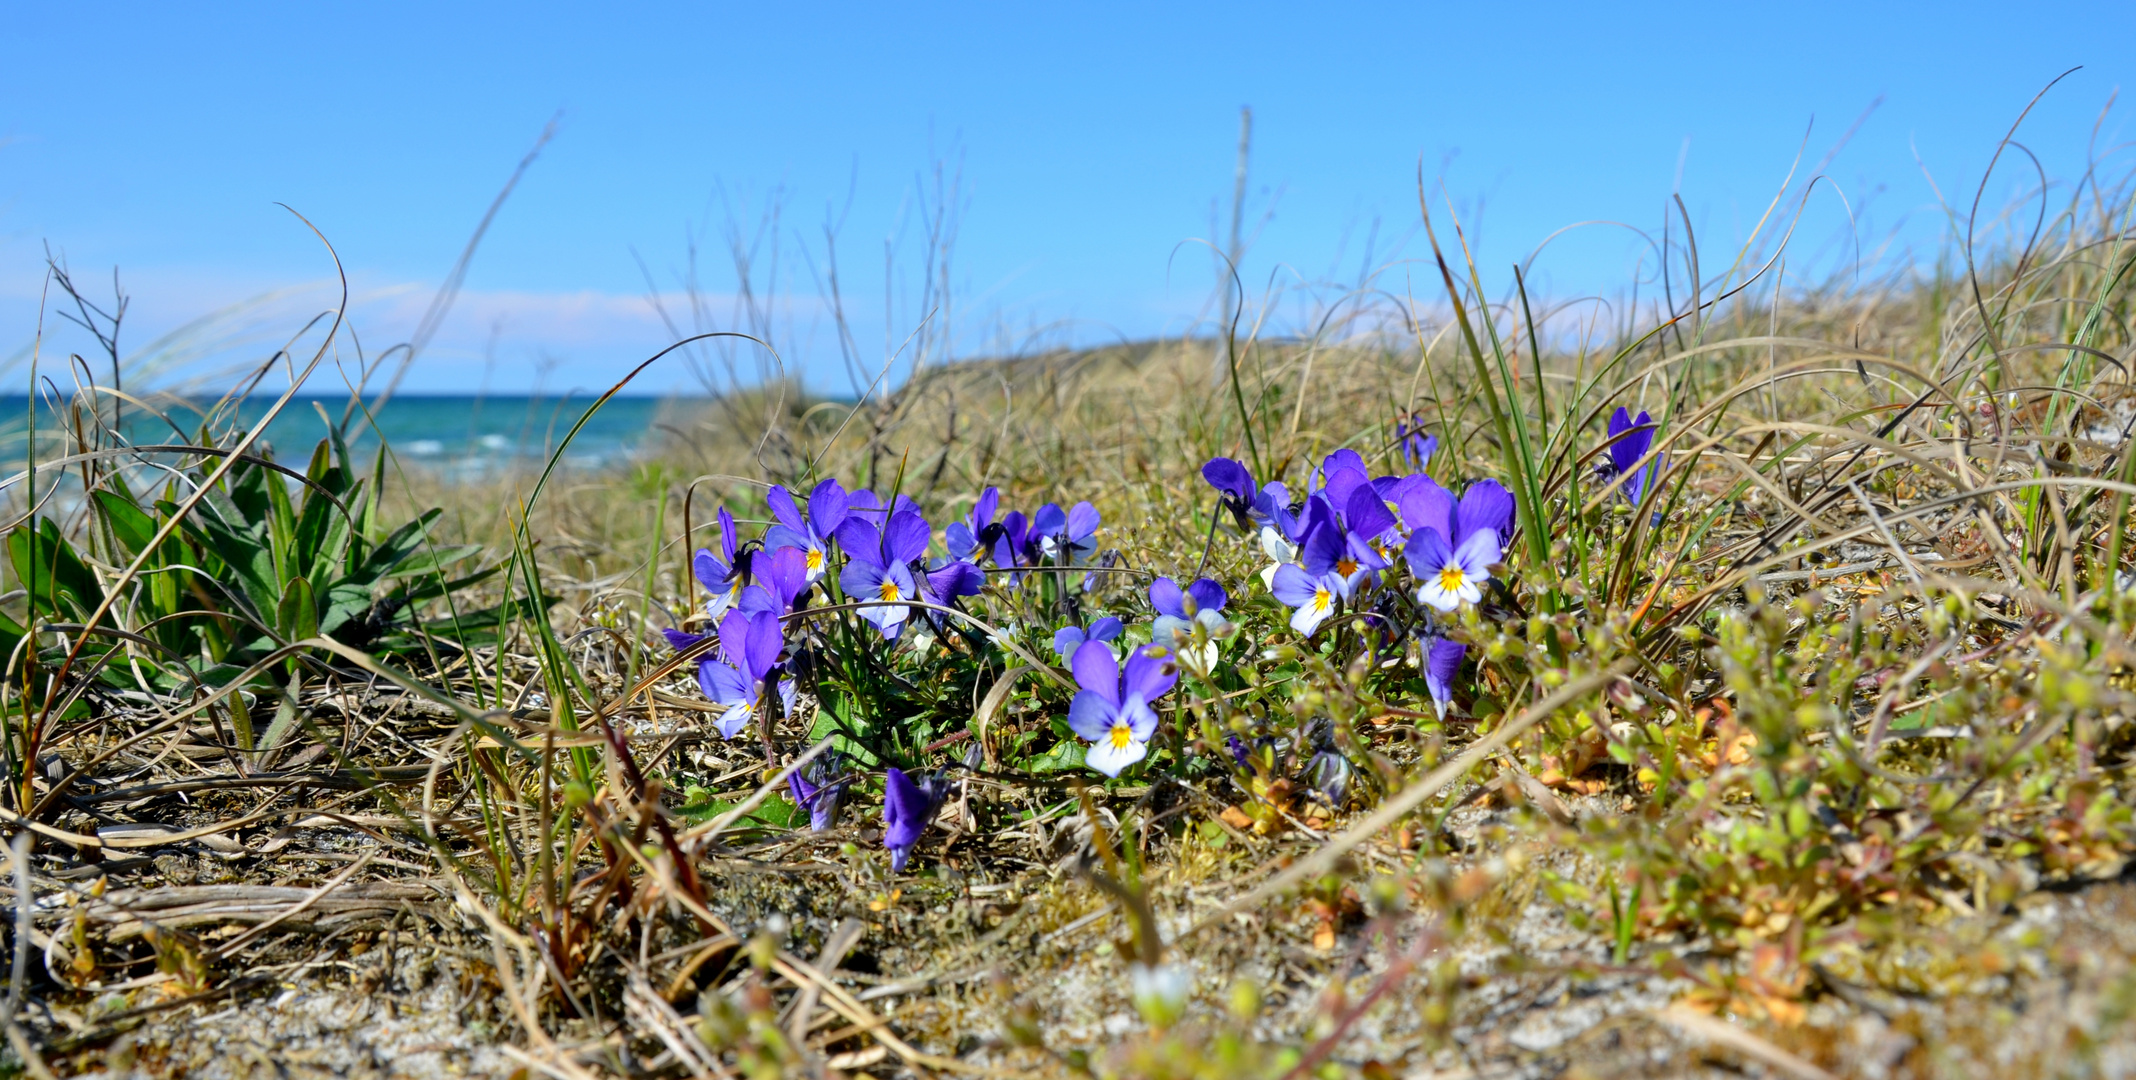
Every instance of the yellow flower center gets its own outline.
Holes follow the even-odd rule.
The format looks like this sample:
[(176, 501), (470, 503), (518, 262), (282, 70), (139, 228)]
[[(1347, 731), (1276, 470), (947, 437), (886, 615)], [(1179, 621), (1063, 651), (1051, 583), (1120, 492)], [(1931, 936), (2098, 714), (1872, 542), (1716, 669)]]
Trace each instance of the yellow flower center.
[(886, 602), (900, 600), (900, 588), (894, 581), (885, 580), (880, 584), (879, 591), (880, 599)]
[(1131, 727), (1125, 723), (1117, 723), (1110, 729), (1109, 738), (1114, 750), (1123, 750), (1133, 742)]
[(1441, 589), (1450, 592), (1457, 592), (1465, 583), (1466, 579), (1464, 570), (1457, 564), (1451, 564), (1440, 570), (1439, 581)]
[(805, 558), (806, 569), (811, 573), (822, 569), (824, 558), (824, 552), (820, 549), (811, 548), (807, 552)]
[(1316, 588), (1313, 605), (1317, 610), (1327, 610), (1331, 605), (1331, 593), (1326, 587)]
[(1353, 559), (1344, 558), (1338, 561), (1335, 568), (1341, 575), (1348, 577), (1356, 572), (1359, 564)]

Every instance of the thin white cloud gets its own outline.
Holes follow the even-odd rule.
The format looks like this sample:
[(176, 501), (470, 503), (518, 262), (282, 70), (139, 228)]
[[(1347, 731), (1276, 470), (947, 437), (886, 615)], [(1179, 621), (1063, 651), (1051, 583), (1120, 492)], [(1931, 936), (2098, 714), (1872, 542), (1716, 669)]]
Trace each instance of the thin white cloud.
[[(501, 392), (529, 388), (538, 377), (556, 385), (606, 385), (633, 364), (673, 342), (670, 320), (685, 335), (704, 329), (754, 329), (755, 320), (729, 295), (662, 294), (656, 300), (668, 313), (664, 320), (652, 297), (586, 289), (554, 292), (472, 288), (463, 290), (406, 384), (412, 389), (469, 389), (485, 380)], [(158, 384), (216, 383), (273, 355), (314, 318), (331, 311), (340, 299), (337, 281), (313, 281), (291, 286), (209, 273), (144, 271), (121, 278), (129, 299), (120, 348), (141, 375)], [(357, 343), (368, 358), (409, 340), (435, 299), (435, 284), (357, 280), (351, 282), (341, 360), (352, 367)], [(0, 343), (0, 360), (19, 370), (37, 333), (42, 275), (0, 277), (0, 320), (16, 340)], [(101, 371), (98, 343), (57, 314), (63, 299), (44, 295), (45, 370), (79, 352)], [(822, 313), (817, 298), (784, 296), (760, 303), (775, 338), (810, 334)], [(678, 363), (666, 374), (651, 374), (646, 389), (692, 388), (687, 369)], [(78, 276), (85, 289), (93, 279), (108, 294), (109, 278)], [(108, 307), (109, 296), (92, 291), (89, 298)]]

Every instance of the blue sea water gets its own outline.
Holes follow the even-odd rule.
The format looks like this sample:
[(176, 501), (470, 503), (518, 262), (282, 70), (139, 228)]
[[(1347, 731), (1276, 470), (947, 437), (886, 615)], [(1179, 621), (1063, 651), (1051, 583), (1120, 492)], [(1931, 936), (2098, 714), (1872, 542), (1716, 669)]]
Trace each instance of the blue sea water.
[[(351, 452), (363, 459), (374, 453), (381, 433), (403, 464), (469, 478), (546, 461), (596, 400), (593, 396), (455, 395), (404, 394), (395, 396), (366, 423), (360, 414), (351, 420)], [(594, 413), (564, 452), (563, 463), (579, 469), (624, 463), (658, 437), (660, 423), (692, 410), (688, 399), (617, 396)], [(274, 417), (263, 436), (278, 460), (303, 462), (349, 407), (348, 396), (295, 397)], [(123, 431), (136, 444), (192, 442), (211, 401), (162, 402), (167, 420), (130, 405), (122, 413)], [(28, 423), (28, 401), (19, 395), (0, 399), (0, 439), (12, 444), (6, 456), (19, 455), (21, 433)], [(273, 405), (273, 396), (259, 396), (239, 406), (234, 422), (249, 428)], [(38, 423), (49, 430), (57, 419), (50, 407), (39, 409)]]

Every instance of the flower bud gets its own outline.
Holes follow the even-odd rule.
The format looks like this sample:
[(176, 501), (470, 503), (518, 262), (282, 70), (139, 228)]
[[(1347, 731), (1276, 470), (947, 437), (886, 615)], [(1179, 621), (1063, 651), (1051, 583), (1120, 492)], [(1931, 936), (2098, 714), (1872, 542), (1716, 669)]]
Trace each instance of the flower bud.
[(1130, 967), (1130, 998), (1146, 1022), (1157, 1028), (1169, 1027), (1183, 1016), (1188, 996), (1192, 989), (1193, 972), (1182, 964), (1173, 963), (1151, 966), (1138, 963)]

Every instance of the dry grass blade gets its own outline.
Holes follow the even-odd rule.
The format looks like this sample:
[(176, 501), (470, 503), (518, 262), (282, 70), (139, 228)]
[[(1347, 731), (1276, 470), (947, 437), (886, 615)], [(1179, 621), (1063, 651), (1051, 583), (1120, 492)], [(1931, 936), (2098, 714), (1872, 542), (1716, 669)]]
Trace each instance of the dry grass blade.
[(876, 1015), (806, 962), (787, 954), (783, 954), (773, 962), (773, 969), (798, 986), (811, 986), (821, 991), (828, 1003), (868, 1036), (880, 1043), (909, 1064), (917, 1067), (982, 1076), (1023, 1077), (1024, 1073), (1017, 1070), (992, 1068), (921, 1052), (887, 1029), (889, 1021)]
[(212, 950), (206, 958), (211, 962), (234, 954), (269, 930), (310, 909), (330, 895), (369, 865), (375, 853), (367, 852), (308, 896), (279, 913), (256, 925)]
[(654, 992), (643, 971), (633, 969), (625, 989), (624, 1004), (630, 1016), (659, 1039), (693, 1077), (728, 1077), (733, 1075), (673, 1008)]
[(1836, 1075), (1739, 1027), (1681, 1004), (1676, 1004), (1658, 1011), (1656, 1016), (1695, 1038), (1726, 1047), (1797, 1080), (1840, 1080)]

